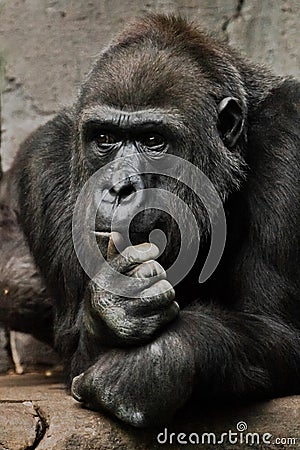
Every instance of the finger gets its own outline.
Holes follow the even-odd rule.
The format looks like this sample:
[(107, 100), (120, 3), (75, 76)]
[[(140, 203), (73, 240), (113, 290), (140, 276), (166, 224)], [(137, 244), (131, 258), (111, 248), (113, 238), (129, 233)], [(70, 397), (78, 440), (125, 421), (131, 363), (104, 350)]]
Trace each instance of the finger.
[(82, 387), (83, 385), (84, 373), (81, 373), (81, 374), (73, 378), (71, 388), (71, 393), (74, 399), (78, 401), (79, 402), (83, 402)]
[(144, 243), (134, 246), (130, 246), (128, 247), (110, 263), (112, 267), (119, 272), (123, 273), (128, 271), (138, 264), (141, 264), (150, 260), (156, 259), (159, 255), (159, 251), (158, 247), (154, 244), (150, 243)]
[(161, 315), (162, 325), (168, 323), (173, 320), (178, 316), (180, 309), (180, 308), (177, 302), (175, 301), (173, 301), (165, 311), (163, 311)]
[(162, 266), (156, 261), (155, 260), (151, 260), (136, 266), (131, 271), (127, 272), (127, 275), (134, 278), (146, 278), (157, 277), (157, 282), (158, 280), (159, 279), (166, 278), (166, 273)]
[(168, 323), (175, 319), (178, 315), (180, 310), (179, 306), (177, 302), (173, 301), (173, 302), (163, 309), (160, 312), (142, 319), (139, 323), (143, 327), (139, 327), (142, 331), (145, 336), (151, 336)]
[(73, 378), (71, 388), (71, 393), (74, 399), (82, 403), (86, 406), (92, 409), (99, 409), (101, 406), (101, 401), (100, 396), (96, 395), (98, 394), (97, 389), (95, 389), (95, 375), (93, 367)]
[(141, 288), (146, 289), (152, 285), (154, 281), (160, 279), (160, 275), (158, 278), (143, 278), (138, 280), (142, 283), (142, 287), (137, 283), (137, 278), (128, 276), (126, 280), (126, 284), (121, 292), (120, 287), (120, 280), (114, 275), (105, 276), (105, 273), (99, 273), (90, 281), (86, 295), (87, 301), (91, 304), (92, 308), (102, 314), (103, 314), (103, 309), (109, 308), (112, 304), (121, 304), (125, 301), (132, 301), (132, 295), (135, 302), (139, 296), (140, 297)]
[(175, 296), (175, 291), (173, 287), (170, 282), (164, 279), (157, 282), (150, 287), (141, 292), (141, 297), (144, 298), (150, 298), (158, 296), (166, 296), (166, 298), (170, 298), (173, 300)]
[(148, 288), (143, 290), (141, 294), (141, 306), (148, 306), (152, 308), (156, 308), (159, 307), (164, 306), (173, 301), (175, 297), (175, 291), (171, 284), (167, 280), (163, 279), (154, 284)]

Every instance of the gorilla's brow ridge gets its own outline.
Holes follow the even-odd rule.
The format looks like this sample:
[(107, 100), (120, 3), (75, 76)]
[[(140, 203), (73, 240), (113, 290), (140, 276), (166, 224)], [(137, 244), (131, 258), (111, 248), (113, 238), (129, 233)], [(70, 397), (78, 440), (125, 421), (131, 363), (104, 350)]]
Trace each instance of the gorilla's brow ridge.
[(99, 124), (99, 126), (113, 126), (125, 129), (127, 128), (132, 129), (147, 126), (152, 126), (165, 128), (172, 132), (176, 133), (178, 129), (182, 129), (182, 119), (181, 115), (177, 110), (149, 109), (143, 109), (135, 111), (127, 111), (106, 106), (93, 106), (95, 107), (90, 107), (83, 110), (79, 123), (80, 128), (84, 128), (87, 123), (92, 123)]

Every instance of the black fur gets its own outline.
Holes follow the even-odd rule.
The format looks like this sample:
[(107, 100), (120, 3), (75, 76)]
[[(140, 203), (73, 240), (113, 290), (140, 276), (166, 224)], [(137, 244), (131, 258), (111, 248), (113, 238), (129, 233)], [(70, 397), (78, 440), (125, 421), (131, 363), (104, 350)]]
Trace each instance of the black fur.
[[(274, 76), (268, 70), (253, 65), (223, 44), (213, 40), (183, 19), (158, 15), (148, 17), (131, 26), (102, 54), (84, 83), (74, 107), (61, 113), (31, 136), (21, 149), (15, 163), (15, 179), (22, 225), (35, 260), (55, 301), (55, 319), (54, 330), (56, 346), (63, 355), (67, 355), (71, 378), (86, 371), (80, 382), (78, 397), (93, 408), (104, 408), (137, 427), (168, 421), (193, 394), (201, 409), (201, 402), (210, 399), (242, 400), (300, 393), (300, 338), (299, 329), (300, 267), (299, 248), (300, 226), (300, 87), (297, 81)], [(201, 262), (207, 250), (208, 238), (204, 239), (197, 266), (176, 289), (176, 300), (181, 308), (179, 315), (147, 340), (126, 345), (116, 340), (91, 336), (84, 327), (84, 293), (89, 283), (77, 261), (72, 242), (71, 223), (74, 204), (79, 190), (89, 175), (105, 162), (100, 159), (87, 164), (89, 148), (81, 140), (82, 112), (98, 106), (116, 110), (116, 121), (129, 112), (148, 109), (164, 111), (169, 120), (179, 120), (174, 139), (170, 139), (170, 151), (194, 163), (211, 179), (223, 199), (228, 221), (228, 237), (223, 257), (213, 276), (203, 286), (197, 283)], [(236, 136), (231, 136), (230, 117), (224, 118), (217, 109), (223, 98), (232, 98), (239, 118)], [(177, 234), (170, 238), (165, 259), (160, 260), (162, 266), (172, 255), (172, 238), (175, 249)], [(201, 220), (202, 211), (198, 204), (191, 204)], [(191, 201), (188, 193), (181, 192), (187, 202)]]
[(0, 273), (0, 321), (14, 330), (31, 333), (40, 340), (53, 344), (53, 301), (48, 294), (44, 283), (30, 253), (28, 246), (25, 241), (18, 219), (17, 213), (10, 191), (8, 182), (11, 177), (11, 173), (6, 173), (1, 180), (0, 199), (0, 250), (1, 254)]

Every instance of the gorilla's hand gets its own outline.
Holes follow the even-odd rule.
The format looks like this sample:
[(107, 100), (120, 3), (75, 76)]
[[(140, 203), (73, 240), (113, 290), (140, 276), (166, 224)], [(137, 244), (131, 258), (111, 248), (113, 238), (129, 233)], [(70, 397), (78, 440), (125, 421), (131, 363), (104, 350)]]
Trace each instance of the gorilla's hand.
[(100, 411), (105, 409), (122, 420), (134, 426), (156, 426), (168, 422), (177, 410), (181, 408), (190, 396), (194, 385), (195, 375), (195, 359), (194, 348), (188, 344), (190, 337), (188, 333), (181, 334), (181, 326), (184, 322), (189, 328), (193, 312), (186, 317), (183, 313), (179, 320), (173, 323), (153, 341), (141, 346), (104, 350), (95, 363), (79, 375), (74, 377), (71, 390), (74, 398), (89, 408)]
[[(114, 287), (118, 282), (116, 277), (104, 266), (100, 273), (90, 282), (88, 286), (83, 318), (86, 330), (89, 334), (103, 343), (114, 344), (142, 343), (149, 340), (165, 325), (174, 319), (179, 311), (178, 304), (174, 301), (175, 293), (173, 288), (166, 278), (166, 273), (160, 264), (154, 259), (158, 257), (159, 249), (153, 244), (146, 243), (128, 247), (124, 251), (113, 258), (109, 265), (117, 272), (126, 275), (128, 279), (125, 284), (124, 296), (120, 296), (113, 293)], [(143, 279), (144, 285), (140, 292), (137, 286), (137, 278)], [(126, 291), (134, 293), (132, 297), (126, 295)]]

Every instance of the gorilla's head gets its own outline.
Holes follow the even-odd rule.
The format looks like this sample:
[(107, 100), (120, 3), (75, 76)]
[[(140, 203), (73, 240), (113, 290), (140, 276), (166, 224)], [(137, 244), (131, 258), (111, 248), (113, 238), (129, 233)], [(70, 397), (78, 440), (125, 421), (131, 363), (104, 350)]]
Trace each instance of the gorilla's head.
[[(81, 173), (74, 172), (81, 183), (101, 168), (94, 195), (96, 204), (100, 205), (96, 220), (96, 231), (110, 231), (112, 227), (120, 231), (130, 223), (131, 239), (133, 243), (143, 242), (149, 239), (149, 233), (154, 229), (162, 229), (166, 235), (168, 243), (172, 242), (172, 254), (179, 239), (178, 216), (185, 213), (176, 202), (178, 198), (193, 211), (201, 234), (208, 229), (207, 208), (195, 193), (202, 189), (204, 196), (209, 196), (208, 186), (198, 186), (203, 182), (182, 160), (190, 162), (202, 171), (215, 188), (222, 200), (239, 185), (242, 174), (243, 161), (240, 149), (244, 136), (244, 125), (246, 113), (245, 93), (234, 65), (229, 62), (234, 57), (218, 44), (214, 44), (201, 32), (189, 27), (182, 18), (156, 22), (156, 16), (150, 16), (135, 27), (130, 27), (107, 49), (102, 53), (83, 86), (76, 106), (77, 120), (77, 142), (74, 168), (80, 168)], [(158, 195), (164, 196), (161, 204), (169, 203), (170, 209), (164, 207), (158, 208)], [(171, 167), (171, 177), (165, 174)], [(170, 154), (179, 158), (171, 160)], [(189, 234), (188, 223), (185, 231)], [(211, 210), (215, 206), (211, 200)]]

